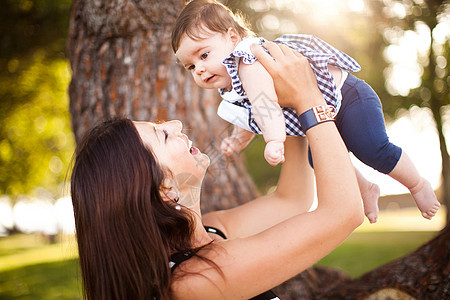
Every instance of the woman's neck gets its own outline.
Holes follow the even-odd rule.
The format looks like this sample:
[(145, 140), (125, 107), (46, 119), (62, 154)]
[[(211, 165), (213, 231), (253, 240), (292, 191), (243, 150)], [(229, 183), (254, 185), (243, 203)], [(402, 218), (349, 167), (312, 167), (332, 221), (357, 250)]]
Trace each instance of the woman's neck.
[(195, 248), (201, 247), (213, 241), (212, 239), (206, 231), (203, 224), (201, 215), (194, 212), (195, 227), (194, 228), (194, 234), (192, 238), (192, 246)]
[(200, 196), (201, 188), (199, 187), (190, 186), (189, 188), (183, 189), (180, 193), (180, 198), (179, 202), (184, 208), (182, 209), (189, 209), (193, 216), (195, 224), (194, 225), (194, 233), (192, 239), (192, 246), (195, 248), (203, 246), (211, 242), (212, 240), (204, 228), (202, 220), (201, 210), (200, 205)]

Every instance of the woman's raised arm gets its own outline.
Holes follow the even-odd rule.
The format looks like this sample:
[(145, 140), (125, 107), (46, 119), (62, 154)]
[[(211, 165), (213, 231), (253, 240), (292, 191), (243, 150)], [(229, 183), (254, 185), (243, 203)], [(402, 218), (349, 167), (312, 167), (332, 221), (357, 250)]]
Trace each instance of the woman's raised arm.
[(303, 137), (287, 137), (285, 144), (285, 162), (282, 167), (276, 190), (270, 194), (264, 195), (254, 200), (228, 210), (216, 211), (203, 215), (203, 224), (215, 227), (223, 231), (228, 238), (235, 238), (249, 236), (260, 232), (274, 225), (294, 216), (308, 211), (313, 202), (314, 196), (314, 186), (313, 171), (307, 160), (307, 139)]

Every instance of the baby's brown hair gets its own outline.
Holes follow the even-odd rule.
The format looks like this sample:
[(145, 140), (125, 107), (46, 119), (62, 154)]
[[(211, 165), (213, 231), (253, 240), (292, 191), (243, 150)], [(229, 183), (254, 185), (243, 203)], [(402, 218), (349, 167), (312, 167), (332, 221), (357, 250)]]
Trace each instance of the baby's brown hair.
[(221, 33), (226, 33), (229, 28), (234, 28), (241, 38), (256, 35), (249, 29), (250, 27), (243, 16), (239, 13), (234, 13), (228, 8), (219, 2), (212, 0), (193, 0), (187, 4), (181, 12), (175, 24), (172, 34), (172, 46), (174, 53), (178, 50), (181, 39), (184, 33), (189, 37), (193, 39), (199, 39), (199, 33), (201, 32), (202, 26), (211, 31)]

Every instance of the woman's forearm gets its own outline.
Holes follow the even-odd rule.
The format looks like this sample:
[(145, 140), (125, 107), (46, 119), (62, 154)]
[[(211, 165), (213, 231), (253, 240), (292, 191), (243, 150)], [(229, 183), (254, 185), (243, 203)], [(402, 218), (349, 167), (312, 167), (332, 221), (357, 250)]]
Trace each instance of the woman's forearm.
[[(355, 174), (345, 146), (333, 122), (326, 122), (311, 128), (306, 132), (314, 162), (314, 169), (317, 185), (319, 204), (320, 211), (329, 208), (338, 212), (353, 212), (357, 215), (362, 214), (362, 206)], [(267, 43), (266, 47), (272, 55), (272, 58), (259, 48), (252, 50), (273, 78), (275, 88), (280, 105), (294, 107), (299, 115), (316, 106), (327, 104), (317, 86), (317, 82), (307, 59), (297, 52), (292, 50), (285, 46), (272, 43)]]
[(314, 163), (314, 169), (317, 187), (318, 205), (318, 209), (329, 209), (335, 216), (339, 213), (347, 214), (354, 211), (355, 215), (362, 215), (362, 205), (360, 197), (360, 192), (357, 183), (356, 176), (347, 151), (343, 142), (333, 122), (327, 122), (314, 127), (307, 131), (307, 136), (310, 144), (311, 152)]

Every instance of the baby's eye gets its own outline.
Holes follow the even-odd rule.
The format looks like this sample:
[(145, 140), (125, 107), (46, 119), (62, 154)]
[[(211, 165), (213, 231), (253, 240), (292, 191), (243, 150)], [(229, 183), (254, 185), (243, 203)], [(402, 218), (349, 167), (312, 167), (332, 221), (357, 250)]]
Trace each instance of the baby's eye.
[(206, 59), (207, 58), (209, 53), (207, 52), (206, 52), (201, 55), (201, 59)]
[(186, 69), (189, 71), (191, 71), (195, 69), (195, 65), (189, 65), (189, 67), (188, 65)]

